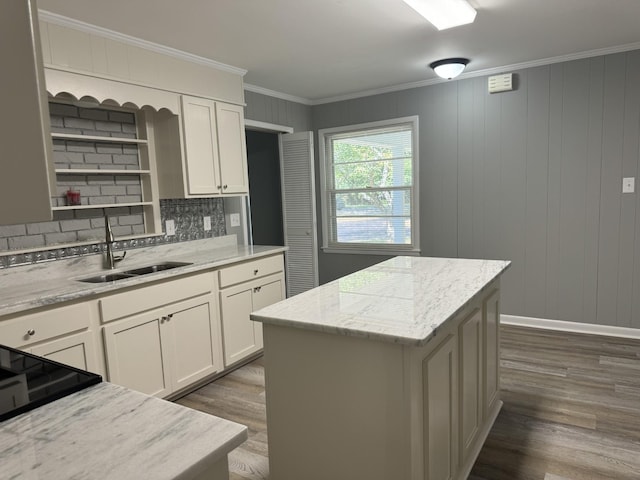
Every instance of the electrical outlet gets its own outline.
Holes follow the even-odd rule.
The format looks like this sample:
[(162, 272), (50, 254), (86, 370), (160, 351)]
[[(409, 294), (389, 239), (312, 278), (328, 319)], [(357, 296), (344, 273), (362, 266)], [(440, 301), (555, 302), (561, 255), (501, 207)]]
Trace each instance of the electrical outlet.
[(230, 225), (233, 227), (239, 227), (240, 225), (240, 214), (236, 213), (232, 213), (234, 214), (230, 214)]
[(175, 225), (175, 221), (173, 220), (166, 220), (165, 225), (165, 231), (167, 236), (173, 236), (176, 234)]
[(211, 222), (211, 217), (209, 216), (204, 216), (203, 219), (203, 223), (204, 229), (205, 231), (209, 231), (212, 229)]
[(623, 178), (623, 185), (622, 192), (625, 193), (634, 193), (635, 187), (635, 177), (627, 177)]

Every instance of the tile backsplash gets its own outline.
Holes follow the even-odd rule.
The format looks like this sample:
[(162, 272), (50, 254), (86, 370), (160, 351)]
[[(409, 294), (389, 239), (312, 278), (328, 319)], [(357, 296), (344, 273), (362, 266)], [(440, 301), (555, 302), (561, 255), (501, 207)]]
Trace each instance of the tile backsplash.
[[(114, 250), (122, 250), (224, 236), (226, 232), (223, 198), (205, 198), (203, 199), (174, 199), (160, 200), (160, 204), (162, 224), (167, 220), (174, 220), (176, 228), (176, 235), (170, 236), (165, 235), (145, 237), (121, 241), (117, 240), (117, 230), (113, 228), (116, 239)], [(26, 253), (13, 253), (9, 250), (0, 248), (0, 269), (3, 268), (46, 261), (58, 260), (75, 256), (102, 253), (105, 249), (104, 241), (78, 246), (65, 246), (65, 241), (58, 244), (43, 246), (42, 250), (36, 250)], [(42, 231), (46, 229), (61, 230), (60, 220), (53, 221), (19, 225), (0, 226), (0, 247), (9, 240), (14, 236), (22, 236), (26, 232)], [(204, 231), (203, 216), (211, 216), (211, 231)], [(102, 231), (104, 235), (104, 221), (102, 221)], [(116, 225), (113, 218), (112, 225)]]

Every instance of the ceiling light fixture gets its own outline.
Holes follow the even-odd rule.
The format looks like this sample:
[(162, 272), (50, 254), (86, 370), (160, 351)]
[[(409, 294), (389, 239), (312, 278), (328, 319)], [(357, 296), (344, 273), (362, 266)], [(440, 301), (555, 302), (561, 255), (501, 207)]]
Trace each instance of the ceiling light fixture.
[(438, 30), (442, 30), (474, 22), (477, 12), (466, 0), (403, 0), (406, 3), (435, 26)]
[(469, 60), (465, 58), (450, 58), (433, 62), (429, 65), (439, 77), (446, 79), (453, 79), (461, 74), (469, 62)]

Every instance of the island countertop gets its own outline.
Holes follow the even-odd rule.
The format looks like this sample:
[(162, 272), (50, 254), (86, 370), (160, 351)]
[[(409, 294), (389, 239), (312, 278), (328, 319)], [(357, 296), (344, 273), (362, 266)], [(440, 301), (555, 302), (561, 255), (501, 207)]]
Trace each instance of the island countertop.
[(468, 302), (509, 267), (510, 261), (494, 260), (418, 257), (395, 257), (255, 312), (250, 316), (253, 320), (269, 324), (313, 330), (328, 333), (355, 336), (415, 346), (425, 345), (434, 335), (437, 329), (463, 309)]
[(109, 383), (104, 382), (0, 423), (0, 477), (27, 479), (105, 479), (131, 480), (145, 478), (160, 480), (178, 480), (196, 478), (247, 439), (247, 427)]

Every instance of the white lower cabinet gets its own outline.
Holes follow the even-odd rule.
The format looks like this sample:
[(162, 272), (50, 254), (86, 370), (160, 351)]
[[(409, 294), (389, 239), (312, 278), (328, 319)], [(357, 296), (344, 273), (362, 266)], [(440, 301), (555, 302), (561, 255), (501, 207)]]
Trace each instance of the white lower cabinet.
[(86, 331), (68, 336), (32, 347), (29, 351), (34, 354), (43, 357), (80, 369), (95, 372), (97, 371), (96, 358), (94, 344), (93, 332)]
[(152, 395), (163, 397), (222, 369), (220, 358), (219, 338), (215, 330), (216, 323), (210, 320), (216, 317), (215, 304), (210, 294), (130, 317), (103, 328), (109, 380), (115, 383)]
[(79, 302), (48, 308), (43, 308), (21, 315), (5, 316), (0, 319), (0, 344), (15, 348), (78, 368), (94, 372), (100, 373), (96, 359), (96, 354), (94, 332), (90, 330), (93, 313), (90, 302)]
[[(165, 397), (223, 369), (220, 329), (215, 293), (215, 277), (213, 272), (183, 278), (114, 295), (101, 300), (103, 314), (108, 318), (113, 315), (119, 319), (108, 323), (103, 328), (106, 361), (109, 381), (155, 396)], [(167, 301), (171, 293), (179, 292), (184, 300), (176, 301), (175, 294), (172, 303), (143, 312), (126, 314), (127, 309), (122, 306), (130, 305), (132, 312), (137, 305), (151, 305), (150, 300), (155, 299), (156, 305), (162, 297)]]
[(250, 320), (250, 314), (254, 311), (285, 299), (284, 265), (282, 255), (278, 254), (256, 260), (241, 263), (219, 270), (220, 300), (225, 366), (231, 365), (262, 349), (263, 344), (262, 323)]
[(275, 275), (264, 279), (256, 280), (223, 290), (221, 294), (221, 307), (225, 365), (230, 365), (263, 348), (262, 323), (250, 321), (250, 314), (254, 311), (280, 301), (284, 298), (283, 292), (284, 286), (282, 275)]

